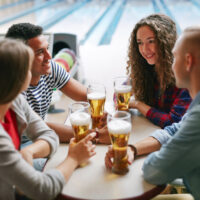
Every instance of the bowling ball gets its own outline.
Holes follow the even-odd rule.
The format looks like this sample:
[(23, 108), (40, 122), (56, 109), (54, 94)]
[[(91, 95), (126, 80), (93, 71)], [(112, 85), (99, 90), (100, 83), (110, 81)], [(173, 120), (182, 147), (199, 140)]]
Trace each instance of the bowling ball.
[(68, 48), (64, 48), (60, 50), (55, 56), (55, 58), (61, 58), (65, 59), (68, 63), (71, 69), (76, 61), (76, 56), (73, 50), (72, 50)]
[(66, 48), (61, 49), (59, 52), (65, 52), (71, 55), (75, 64), (76, 61), (76, 57), (75, 53), (72, 49)]
[(62, 66), (60, 67), (63, 67), (68, 73), (70, 70), (70, 68), (68, 62), (66, 62), (66, 60), (62, 58), (55, 58), (54, 61), (58, 64)]

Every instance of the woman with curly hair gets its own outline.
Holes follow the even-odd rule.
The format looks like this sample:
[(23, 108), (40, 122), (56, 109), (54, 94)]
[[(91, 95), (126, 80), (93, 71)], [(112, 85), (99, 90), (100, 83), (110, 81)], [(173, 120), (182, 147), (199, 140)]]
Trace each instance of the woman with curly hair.
[(134, 101), (130, 102), (130, 108), (136, 108), (148, 119), (156, 125), (160, 126), (162, 128), (175, 122), (180, 121), (182, 116), (187, 109), (191, 101), (188, 91), (185, 89), (178, 89), (175, 85), (175, 78), (171, 67), (173, 62), (172, 49), (175, 43), (177, 36), (175, 23), (167, 16), (160, 14), (154, 14), (142, 19), (135, 25), (131, 35), (128, 55), (127, 69), (132, 79), (133, 93), (135, 97)]

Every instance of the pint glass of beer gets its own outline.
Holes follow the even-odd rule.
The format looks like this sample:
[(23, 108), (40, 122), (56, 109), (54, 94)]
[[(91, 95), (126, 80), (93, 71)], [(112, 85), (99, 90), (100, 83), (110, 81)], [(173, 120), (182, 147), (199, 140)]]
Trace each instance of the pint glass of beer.
[(106, 96), (106, 92), (105, 87), (101, 84), (97, 84), (98, 83), (94, 84), (90, 84), (87, 89), (87, 98), (90, 105), (91, 110), (92, 122), (92, 128), (99, 128), (101, 117), (103, 116), (104, 112), (104, 107)]
[(91, 122), (90, 107), (89, 103), (87, 102), (77, 102), (70, 104), (69, 109), (69, 117), (71, 124), (73, 128), (75, 138), (76, 142), (78, 142), (88, 134)]
[(114, 88), (117, 101), (117, 110), (124, 111), (128, 111), (129, 107), (129, 103), (131, 95), (132, 85), (131, 78), (130, 78), (126, 76), (121, 76), (123, 77), (116, 77), (114, 80)]
[(127, 150), (129, 136), (132, 128), (131, 121), (131, 114), (125, 111), (117, 111), (111, 115), (108, 115), (107, 122), (108, 130), (111, 140), (112, 146), (114, 153), (113, 165), (112, 170), (115, 173), (119, 174), (123, 174), (127, 173), (129, 169), (128, 170)]

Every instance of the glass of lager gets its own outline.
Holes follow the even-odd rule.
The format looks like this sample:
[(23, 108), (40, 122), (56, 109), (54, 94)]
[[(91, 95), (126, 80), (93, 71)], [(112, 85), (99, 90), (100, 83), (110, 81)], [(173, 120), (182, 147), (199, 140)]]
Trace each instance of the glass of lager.
[(89, 103), (87, 102), (77, 102), (70, 104), (69, 109), (69, 118), (74, 131), (75, 141), (78, 142), (88, 134), (91, 122), (90, 107)]
[(92, 128), (99, 128), (101, 117), (103, 116), (104, 112), (104, 106), (106, 98), (106, 92), (105, 87), (101, 84), (96, 83), (94, 84), (90, 84), (87, 89), (87, 98), (91, 108), (92, 124)]
[(132, 127), (131, 122), (131, 114), (125, 111), (117, 111), (112, 114), (113, 115), (108, 115), (107, 122), (108, 130), (111, 140), (113, 150), (114, 154), (113, 164), (112, 171), (115, 173), (119, 174), (123, 174), (127, 173), (129, 169), (128, 170), (127, 150), (129, 136), (131, 132)]
[(114, 88), (117, 101), (117, 110), (126, 111), (128, 111), (129, 107), (129, 102), (130, 100), (132, 87), (132, 83), (131, 78), (130, 78), (126, 76), (121, 76), (123, 77), (116, 77), (114, 80)]

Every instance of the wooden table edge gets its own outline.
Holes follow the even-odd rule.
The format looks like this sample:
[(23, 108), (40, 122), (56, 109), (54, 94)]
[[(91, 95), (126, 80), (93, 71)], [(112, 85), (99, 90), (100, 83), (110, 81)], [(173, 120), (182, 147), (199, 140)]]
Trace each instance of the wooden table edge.
[[(159, 194), (165, 189), (166, 185), (161, 185), (157, 186), (141, 195), (133, 197), (126, 198), (114, 199), (117, 200), (148, 200), (154, 197)], [(56, 198), (56, 200), (90, 200), (88, 199), (82, 198), (78, 198), (74, 197), (64, 194), (59, 194)], [(107, 200), (114, 200), (112, 199), (104, 199)], [(98, 198), (96, 199), (98, 200)]]

